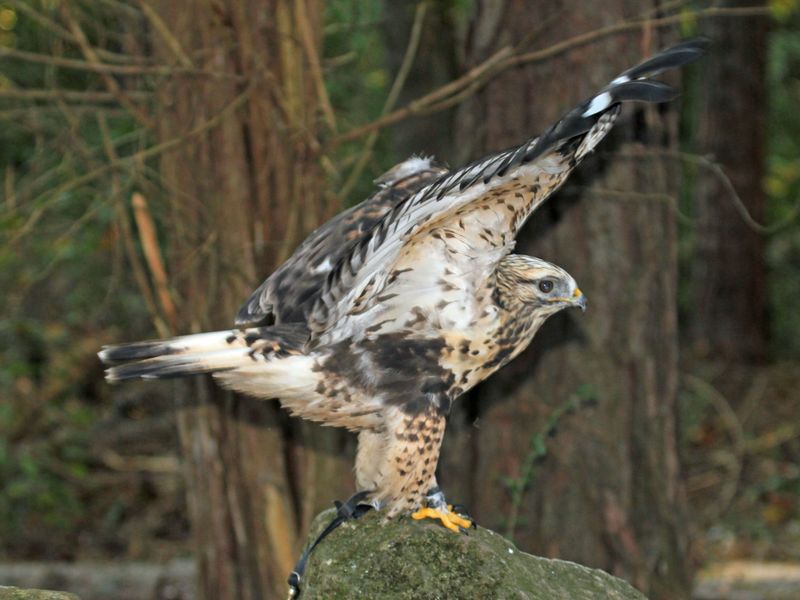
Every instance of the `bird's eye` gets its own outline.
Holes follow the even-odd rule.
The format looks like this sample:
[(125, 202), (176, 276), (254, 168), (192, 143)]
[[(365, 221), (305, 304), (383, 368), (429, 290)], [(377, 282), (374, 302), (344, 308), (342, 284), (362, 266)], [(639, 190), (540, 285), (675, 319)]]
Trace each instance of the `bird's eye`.
[(538, 287), (542, 293), (548, 293), (552, 291), (554, 286), (553, 281), (545, 279), (538, 283)]

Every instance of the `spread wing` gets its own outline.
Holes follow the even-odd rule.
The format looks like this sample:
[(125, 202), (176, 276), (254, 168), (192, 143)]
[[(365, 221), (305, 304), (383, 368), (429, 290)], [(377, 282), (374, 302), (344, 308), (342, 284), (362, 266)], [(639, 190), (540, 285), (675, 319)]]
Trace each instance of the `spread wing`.
[(407, 329), (409, 311), (427, 315), (442, 309), (442, 302), (454, 304), (452, 327), (458, 327), (459, 321), (473, 317), (464, 306), (475, 306), (474, 299), (499, 260), (512, 249), (515, 236), (529, 215), (561, 185), (577, 164), (605, 137), (617, 118), (622, 101), (665, 102), (677, 96), (673, 87), (647, 78), (697, 59), (703, 54), (708, 42), (697, 39), (683, 42), (622, 73), (593, 96), (570, 111), (544, 133), (517, 147), (485, 157), (428, 185), (389, 210), (371, 230), (357, 241), (330, 273), (310, 314), (309, 326), (316, 343), (329, 343), (349, 337)]
[(255, 290), (236, 315), (235, 322), (237, 326), (269, 325), (275, 323), (304, 322), (330, 272), (341, 258), (347, 255), (358, 240), (362, 237), (393, 207), (425, 186), (447, 173), (446, 169), (432, 165), (430, 159), (412, 157), (394, 167), (375, 182), (380, 186), (378, 191), (362, 203), (339, 214), (309, 235), (290, 258)]

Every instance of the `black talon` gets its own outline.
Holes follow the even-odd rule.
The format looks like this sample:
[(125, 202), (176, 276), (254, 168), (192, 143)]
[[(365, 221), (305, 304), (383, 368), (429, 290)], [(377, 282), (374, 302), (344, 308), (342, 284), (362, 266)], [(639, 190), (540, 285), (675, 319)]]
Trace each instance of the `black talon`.
[(476, 529), (477, 525), (475, 520), (471, 514), (468, 511), (464, 505), (460, 504), (451, 504), (451, 510), (471, 522), (471, 529)]
[(289, 599), (297, 598), (300, 594), (300, 582), (304, 572), (307, 560), (314, 549), (320, 542), (345, 521), (359, 518), (371, 509), (372, 505), (359, 503), (369, 494), (368, 490), (355, 493), (346, 502), (334, 501), (337, 512), (337, 516), (333, 519), (306, 550), (302, 554), (288, 578), (289, 592)]
[[(452, 504), (448, 505), (446, 501), (443, 493), (440, 488), (437, 486), (430, 489), (426, 495), (426, 505), (433, 508), (444, 508), (470, 521), (471, 522), (470, 529), (476, 529), (477, 527), (475, 520), (469, 513), (463, 505), (457, 504)], [(460, 526), (458, 526), (461, 533), (467, 533), (467, 530)]]

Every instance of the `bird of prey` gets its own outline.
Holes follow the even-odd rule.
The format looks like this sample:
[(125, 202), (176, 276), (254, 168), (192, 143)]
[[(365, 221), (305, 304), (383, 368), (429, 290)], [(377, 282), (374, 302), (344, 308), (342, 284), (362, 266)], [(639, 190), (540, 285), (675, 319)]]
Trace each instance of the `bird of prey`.
[(561, 268), (537, 258), (512, 253), (519, 228), (611, 130), (625, 101), (664, 102), (677, 96), (673, 88), (650, 77), (697, 59), (707, 46), (702, 39), (679, 43), (623, 73), (540, 135), (518, 146), (486, 157), (451, 172), (424, 158), (410, 158), (376, 181), (379, 188), (373, 196), (320, 227), (305, 240), (292, 257), (254, 292), (237, 314), (234, 329), (110, 347), (100, 351), (110, 381), (210, 374), (226, 388), (262, 399), (277, 399), (293, 415), (358, 432), (355, 478), (361, 498), (390, 517), (410, 513), (417, 518), (433, 517), (455, 532), (471, 522), (449, 508), (434, 476), (449, 409), (459, 396), (512, 360), (526, 347), (547, 318), (569, 307), (586, 308), (586, 299), (573, 278)]

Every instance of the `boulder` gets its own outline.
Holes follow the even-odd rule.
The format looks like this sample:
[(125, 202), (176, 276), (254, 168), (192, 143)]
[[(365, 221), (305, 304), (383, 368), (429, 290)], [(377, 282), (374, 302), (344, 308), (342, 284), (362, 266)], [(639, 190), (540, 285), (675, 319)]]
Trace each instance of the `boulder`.
[[(388, 521), (379, 513), (372, 511), (357, 520), (346, 522), (324, 539), (311, 554), (301, 584), (300, 600), (344, 600), (359, 599), (433, 600), (484, 599), (552, 600), (646, 600), (643, 595), (626, 582), (605, 572), (562, 560), (542, 558), (522, 552), (506, 539), (490, 530), (478, 527), (462, 534), (452, 533), (433, 520), (415, 521), (407, 517)], [(312, 527), (311, 541), (336, 514), (331, 510), (319, 514)]]
[(26, 589), (14, 587), (0, 586), (0, 600), (79, 600), (78, 596), (66, 592), (32, 589)]

